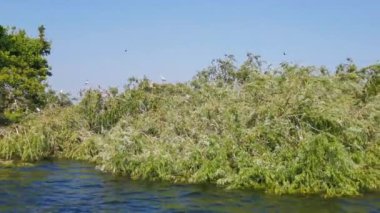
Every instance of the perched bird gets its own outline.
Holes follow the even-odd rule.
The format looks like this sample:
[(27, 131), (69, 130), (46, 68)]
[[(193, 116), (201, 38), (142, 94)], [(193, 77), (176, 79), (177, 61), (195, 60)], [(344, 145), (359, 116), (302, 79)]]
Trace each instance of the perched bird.
[(152, 88), (154, 87), (154, 85), (152, 81), (149, 81), (149, 87)]
[(38, 113), (41, 112), (40, 108), (36, 107), (36, 110)]
[(166, 82), (166, 78), (161, 75), (160, 76), (161, 80), (164, 82)]
[(87, 85), (89, 84), (89, 81), (87, 79), (84, 84)]
[(65, 92), (61, 89), (59, 93), (62, 94)]

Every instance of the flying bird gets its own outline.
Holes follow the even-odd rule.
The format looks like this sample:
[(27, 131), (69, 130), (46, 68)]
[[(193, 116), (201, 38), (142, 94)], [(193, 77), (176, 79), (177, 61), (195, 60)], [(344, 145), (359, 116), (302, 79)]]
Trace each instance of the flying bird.
[(126, 53), (129, 51), (126, 49), (123, 51)]
[(161, 80), (164, 82), (166, 82), (166, 78), (161, 75), (160, 76)]
[(287, 56), (286, 52), (283, 52), (284, 57), (286, 54)]

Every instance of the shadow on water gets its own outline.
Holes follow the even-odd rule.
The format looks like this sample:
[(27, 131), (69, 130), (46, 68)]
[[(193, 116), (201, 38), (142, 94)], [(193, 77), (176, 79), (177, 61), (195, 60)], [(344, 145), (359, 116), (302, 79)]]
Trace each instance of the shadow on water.
[(122, 177), (117, 177), (94, 170), (92, 165), (83, 162), (71, 161), (49, 161), (40, 163), (33, 167), (23, 168), (12, 168), (0, 169), (0, 212), (95, 212), (190, 212), (296, 212), (380, 212), (380, 194), (368, 194), (362, 197), (352, 198), (345, 198), (325, 199), (315, 196), (311, 197), (295, 196), (272, 196), (260, 193), (245, 191), (226, 191), (212, 186), (186, 185), (132, 181)]

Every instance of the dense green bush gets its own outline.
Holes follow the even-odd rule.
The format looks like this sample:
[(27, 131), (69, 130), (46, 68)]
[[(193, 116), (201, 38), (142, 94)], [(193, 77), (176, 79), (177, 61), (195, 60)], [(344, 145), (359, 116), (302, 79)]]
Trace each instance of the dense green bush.
[(45, 37), (45, 29), (43, 25), (38, 28), (39, 34), (39, 38), (33, 38), (27, 35), (25, 31), (14, 28), (4, 27), (0, 25), (0, 126), (12, 122), (20, 121), (22, 117), (31, 112), (36, 111), (36, 108), (46, 105), (45, 93), (47, 76), (51, 76), (50, 68), (47, 61), (46, 56), (50, 54), (50, 44)]
[(87, 90), (79, 104), (64, 108), (54, 108), (39, 115), (33, 115), (17, 126), (10, 126), (0, 134), (0, 159), (15, 159), (30, 161), (52, 157), (60, 157), (87, 160), (95, 163), (100, 170), (137, 179), (158, 180), (189, 183), (210, 183), (229, 188), (259, 189), (271, 193), (281, 194), (286, 193), (319, 194), (326, 196), (356, 195), (367, 191), (380, 190), (380, 125), (379, 64), (359, 69), (351, 61), (338, 67), (336, 74), (327, 72), (325, 68), (305, 67), (283, 63), (279, 68), (264, 68), (265, 63), (257, 56), (249, 54), (247, 61), (238, 67), (231, 56), (215, 61), (212, 66), (200, 72), (192, 81), (185, 84), (155, 84), (146, 79), (135, 80), (122, 93), (112, 90)]

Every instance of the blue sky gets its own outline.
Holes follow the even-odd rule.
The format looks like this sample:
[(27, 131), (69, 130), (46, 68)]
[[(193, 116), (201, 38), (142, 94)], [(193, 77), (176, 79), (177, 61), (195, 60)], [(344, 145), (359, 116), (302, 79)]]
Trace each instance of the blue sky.
[[(241, 63), (247, 52), (257, 53), (270, 63), (277, 64), (283, 61), (289, 61), (309, 65), (325, 65), (331, 68), (344, 61), (346, 57), (350, 57), (361, 66), (377, 62), (380, 58), (380, 0), (347, 0), (343, 1), (313, 0), (265, 0), (260, 1), (248, 0), (150, 0), (35, 0), (31, 1), (21, 0), (0, 0), (0, 24), (26, 29), (31, 36), (37, 35), (37, 27), (42, 24), (46, 26), (48, 39), (52, 41), (52, 54), (48, 57), (54, 76), (48, 81), (55, 89), (68, 91), (75, 95), (87, 79), (92, 86), (100, 85), (104, 87), (113, 86), (122, 87), (130, 76), (141, 77), (145, 75), (158, 82), (161, 74), (171, 82), (188, 81), (198, 71), (208, 66), (212, 60), (227, 54), (234, 54)], [(283, 51), (287, 52), (286, 56), (282, 55)], [(128, 48), (128, 54), (123, 50)]]

